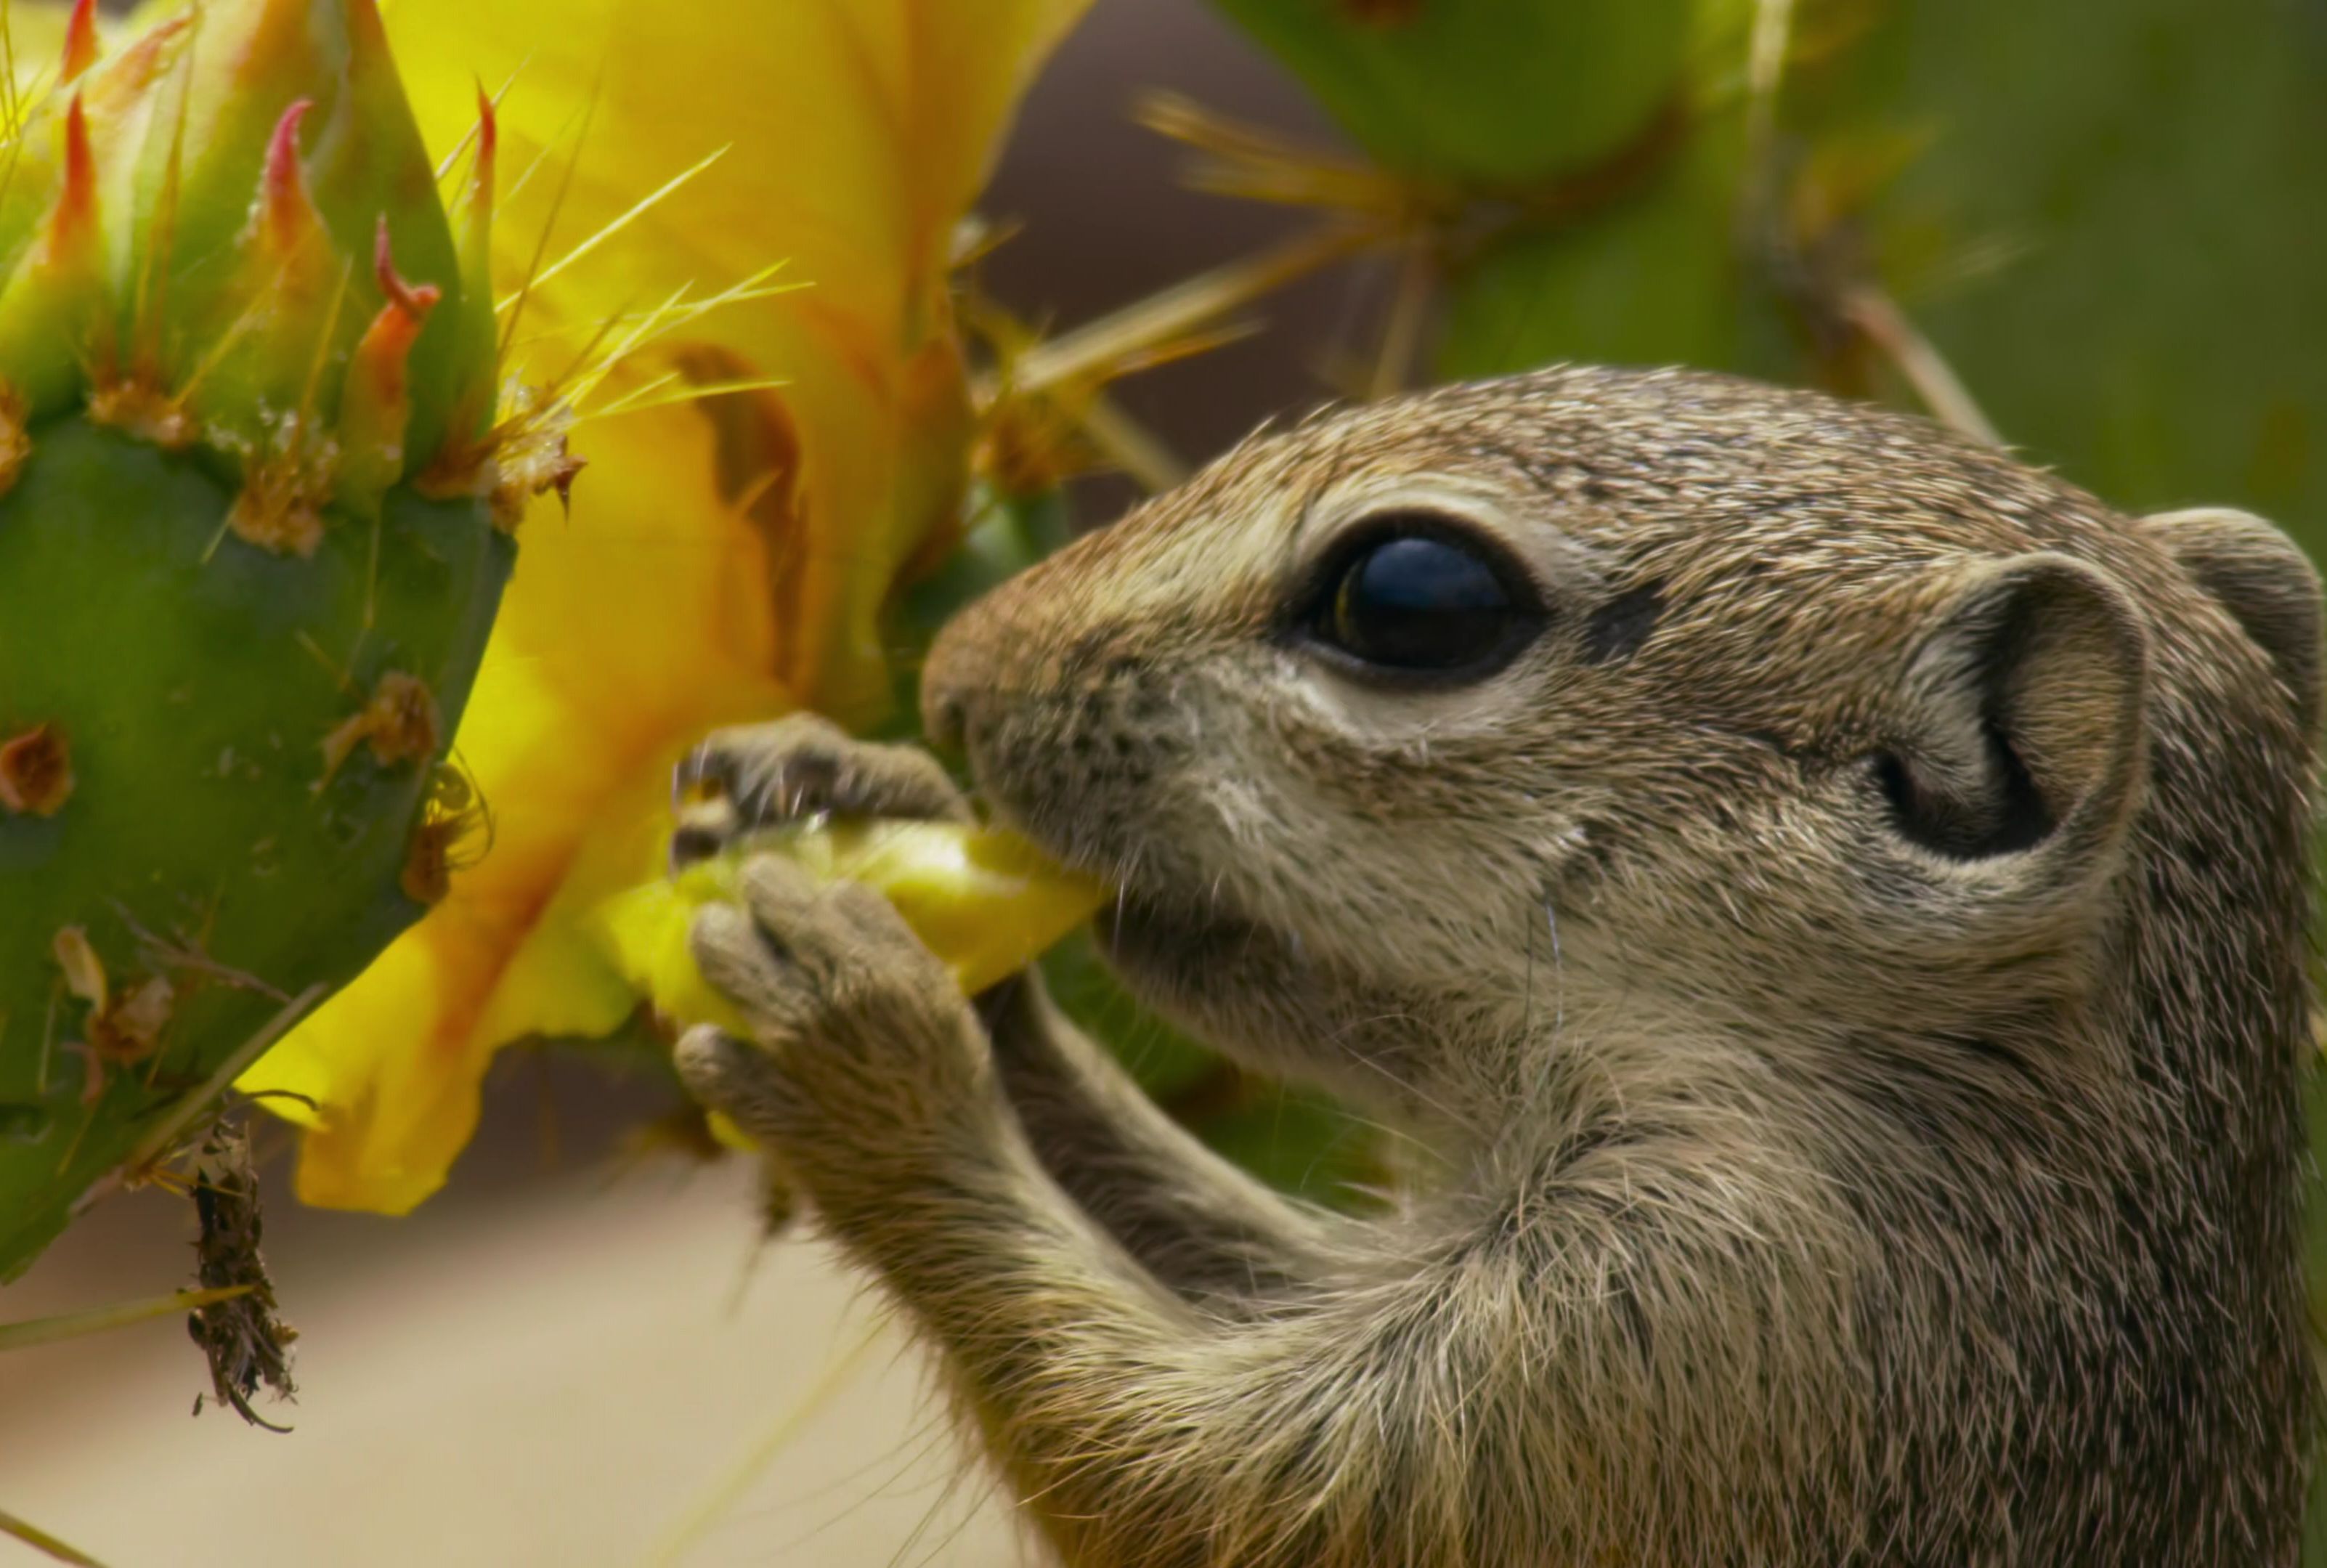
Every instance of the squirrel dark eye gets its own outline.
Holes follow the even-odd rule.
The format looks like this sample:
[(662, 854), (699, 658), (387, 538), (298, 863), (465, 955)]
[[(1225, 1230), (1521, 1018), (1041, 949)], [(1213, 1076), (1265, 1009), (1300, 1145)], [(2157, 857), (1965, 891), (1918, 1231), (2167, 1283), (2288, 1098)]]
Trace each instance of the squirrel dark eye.
[(1537, 616), (1531, 596), (1513, 585), (1518, 572), (1493, 549), (1436, 525), (1393, 527), (1366, 537), (1327, 571), (1310, 631), (1320, 642), (1378, 671), (1442, 677), (1490, 674), (1517, 646)]

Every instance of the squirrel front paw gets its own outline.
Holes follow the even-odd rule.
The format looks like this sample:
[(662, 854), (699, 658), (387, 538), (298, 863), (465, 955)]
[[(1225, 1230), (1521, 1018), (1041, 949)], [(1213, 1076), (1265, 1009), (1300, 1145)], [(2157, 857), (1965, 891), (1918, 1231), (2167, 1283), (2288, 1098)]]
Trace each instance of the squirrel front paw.
[(986, 1036), (949, 974), (884, 899), (856, 884), (819, 882), (781, 855), (752, 860), (743, 872), (743, 907), (708, 905), (695, 918), (692, 949), (706, 978), (733, 1002), (752, 1031), (749, 1041), (710, 1029), (696, 1029), (681, 1041), (676, 1058), (682, 1078), (699, 1100), (728, 1115), (830, 1210), (834, 1187), (911, 1180), (932, 1148), (959, 1148), (958, 1131), (999, 1107)]
[(674, 867), (715, 855), (738, 836), (818, 815), (964, 822), (973, 820), (967, 802), (935, 759), (917, 747), (864, 742), (815, 714), (795, 714), (774, 721), (716, 731), (688, 753), (674, 771), (673, 796), (679, 820), (669, 847)]

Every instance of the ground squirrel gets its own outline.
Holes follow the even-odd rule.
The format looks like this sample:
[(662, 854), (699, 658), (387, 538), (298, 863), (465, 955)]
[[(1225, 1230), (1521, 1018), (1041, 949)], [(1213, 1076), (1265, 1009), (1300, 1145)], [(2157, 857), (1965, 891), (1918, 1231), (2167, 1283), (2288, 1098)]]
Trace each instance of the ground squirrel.
[[(1062, 1559), (1083, 1565), (2293, 1564), (2314, 1405), (2297, 1245), (2312, 751), (2321, 686), (2319, 580), (2283, 536), (2243, 513), (2122, 516), (2056, 478), (1906, 416), (1708, 375), (1565, 369), (1401, 398), (1257, 436), (1190, 482), (1000, 588), (947, 628), (925, 670), (924, 712), (1001, 817), (1122, 890), (1098, 936), (1135, 991), (1261, 1069), (1323, 1081), (1428, 1151), (1416, 1190), (1383, 1218), (1318, 1213), (1260, 1189), (1170, 1124), (1024, 980), (968, 1005), (878, 898), (760, 862), (749, 906), (699, 916), (697, 956), (755, 1026), (752, 1045), (698, 1031), (681, 1043), (687, 1082), (765, 1141), (833, 1238), (933, 1344), (972, 1429)], [(814, 808), (949, 815), (967, 809), (932, 761), (800, 721), (715, 738), (692, 767), (729, 782), (731, 825)]]

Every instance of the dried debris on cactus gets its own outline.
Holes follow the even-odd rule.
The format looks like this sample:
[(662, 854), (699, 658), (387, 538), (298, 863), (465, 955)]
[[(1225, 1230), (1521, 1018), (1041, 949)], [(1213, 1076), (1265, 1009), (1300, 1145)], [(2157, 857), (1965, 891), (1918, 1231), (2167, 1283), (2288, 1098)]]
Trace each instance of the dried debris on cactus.
[[(197, 1246), (199, 1283), (207, 1289), (245, 1287), (241, 1294), (201, 1307), (189, 1317), (189, 1332), (209, 1361), (214, 1396), (253, 1424), (276, 1432), (289, 1431), (265, 1419), (252, 1407), (251, 1399), (263, 1386), (278, 1399), (290, 1400), (296, 1392), (290, 1370), (290, 1351), (297, 1333), (277, 1315), (275, 1291), (260, 1252), (262, 1217), (248, 1131), (231, 1114), (214, 1124), (191, 1159), (192, 1191), (201, 1226)], [(199, 1415), (203, 1401), (198, 1395), (193, 1410)]]

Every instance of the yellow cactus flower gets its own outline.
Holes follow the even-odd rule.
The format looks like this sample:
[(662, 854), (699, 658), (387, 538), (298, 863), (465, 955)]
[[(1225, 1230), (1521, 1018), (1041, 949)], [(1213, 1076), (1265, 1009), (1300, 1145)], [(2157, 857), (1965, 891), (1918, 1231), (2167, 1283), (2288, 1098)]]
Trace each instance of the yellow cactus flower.
[[(546, 503), (523, 523), (523, 548), (455, 747), (465, 779), (447, 781), (445, 895), (426, 917), (247, 1074), (240, 1086), (304, 1125), (298, 1194), (318, 1205), (402, 1213), (435, 1191), (475, 1126), (481, 1075), (497, 1047), (534, 1033), (603, 1034), (630, 1014), (636, 993), (609, 962), (593, 926), (603, 901), (658, 872), (669, 768), (705, 730), (807, 705), (852, 722), (876, 716), (890, 689), (876, 620), (898, 577), (950, 542), (972, 428), (944, 277), (952, 233), (981, 184), (1018, 94), (1088, 0), (810, 0), (694, 10), (602, 0), (390, 0), (387, 22), (417, 117), (433, 146), (453, 148), (475, 117), (478, 80), (497, 96), (501, 204), (492, 248), (504, 293), (538, 268), (501, 316), (514, 354), (537, 374), (589, 350), (593, 330), (612, 318), (618, 336), (674, 300), (699, 302), (781, 264), (793, 292), (751, 290), (650, 348), (628, 413), (581, 424), (573, 444), (588, 466), (565, 514)], [(490, 845), (451, 842), (463, 826), (490, 820)], [(686, 401), (687, 387), (743, 387)]]

